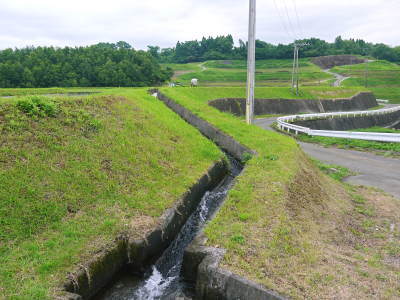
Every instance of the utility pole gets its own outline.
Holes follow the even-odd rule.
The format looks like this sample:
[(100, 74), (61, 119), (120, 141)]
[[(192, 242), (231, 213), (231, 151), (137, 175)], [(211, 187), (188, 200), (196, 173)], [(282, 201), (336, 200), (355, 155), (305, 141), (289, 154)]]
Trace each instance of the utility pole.
[(292, 80), (292, 90), (294, 93), (294, 87), (296, 84), (296, 94), (298, 97), (299, 93), (299, 49), (302, 47), (310, 45), (309, 43), (296, 43), (295, 41), (294, 46), (294, 59), (293, 63)]
[(365, 85), (366, 89), (368, 87), (368, 83), (369, 69), (369, 61), (368, 56), (366, 60), (365, 76)]
[(292, 85), (291, 83), (292, 92), (294, 92), (295, 79), (296, 65), (297, 55), (296, 57), (297, 53), (297, 46), (295, 43), (294, 48), (294, 58), (293, 62), (292, 79)]
[(254, 94), (255, 82), (255, 42), (256, 20), (256, 0), (249, 0), (249, 22), (248, 45), (248, 61), (247, 72), (248, 70), (247, 79), (247, 89), (246, 112), (246, 120), (247, 124), (252, 124), (254, 117), (254, 98), (255, 92)]
[(299, 72), (300, 74), (299, 69), (299, 47), (297, 47), (297, 53), (296, 58), (297, 56), (296, 72), (297, 77), (296, 88), (296, 94), (298, 97), (299, 93)]

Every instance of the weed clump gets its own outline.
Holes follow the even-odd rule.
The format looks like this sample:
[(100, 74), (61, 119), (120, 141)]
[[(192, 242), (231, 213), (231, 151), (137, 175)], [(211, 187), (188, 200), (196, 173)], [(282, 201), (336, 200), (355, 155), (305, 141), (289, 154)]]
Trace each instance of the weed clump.
[(58, 105), (47, 97), (41, 96), (28, 96), (21, 99), (17, 102), (17, 106), (19, 110), (26, 114), (31, 116), (42, 117), (56, 117), (59, 111)]

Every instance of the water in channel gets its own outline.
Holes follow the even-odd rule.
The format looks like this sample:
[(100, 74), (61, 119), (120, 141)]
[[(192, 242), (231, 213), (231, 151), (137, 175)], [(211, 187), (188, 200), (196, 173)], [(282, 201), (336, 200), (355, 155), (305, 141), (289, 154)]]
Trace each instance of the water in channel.
[(212, 216), (220, 205), (230, 188), (232, 187), (234, 178), (239, 175), (243, 168), (241, 164), (232, 157), (228, 156), (230, 163), (230, 172), (214, 190), (206, 192), (196, 210), (189, 218), (176, 238), (157, 261), (147, 272), (143, 280), (126, 273), (110, 288), (94, 299), (99, 300), (161, 300), (191, 299), (190, 293), (191, 287), (184, 282), (180, 275), (185, 248), (191, 243), (204, 225)]

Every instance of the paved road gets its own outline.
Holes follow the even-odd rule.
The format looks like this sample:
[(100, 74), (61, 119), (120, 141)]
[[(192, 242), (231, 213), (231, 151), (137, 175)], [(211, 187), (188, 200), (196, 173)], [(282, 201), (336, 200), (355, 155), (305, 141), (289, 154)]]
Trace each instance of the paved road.
[[(343, 166), (358, 174), (345, 179), (347, 180), (345, 181), (353, 184), (377, 187), (394, 196), (400, 199), (400, 159), (388, 158), (370, 153), (357, 151), (332, 148), (327, 148), (314, 144), (300, 142), (301, 147), (305, 153), (314, 158), (327, 163)], [(255, 120), (255, 124), (267, 130), (271, 130), (271, 126), (276, 120), (276, 118), (267, 118), (265, 119), (259, 119)]]

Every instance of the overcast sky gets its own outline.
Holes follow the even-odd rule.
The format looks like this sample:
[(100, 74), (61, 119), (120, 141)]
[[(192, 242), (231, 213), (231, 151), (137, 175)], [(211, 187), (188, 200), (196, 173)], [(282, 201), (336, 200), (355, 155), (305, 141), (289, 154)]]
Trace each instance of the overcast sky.
[[(248, 0), (74, 0), (0, 0), (0, 49), (33, 45), (73, 46), (93, 44), (99, 42), (115, 42), (121, 40), (127, 41), (137, 49), (145, 49), (147, 45), (174, 46), (177, 41), (199, 39), (203, 36), (211, 36), (232, 34), (235, 40), (247, 38), (248, 10)], [(257, 0), (257, 38), (273, 43), (289, 43), (295, 38), (316, 37), (332, 42), (336, 36), (360, 38), (373, 42), (382, 42), (393, 46), (400, 45), (400, 0)]]

